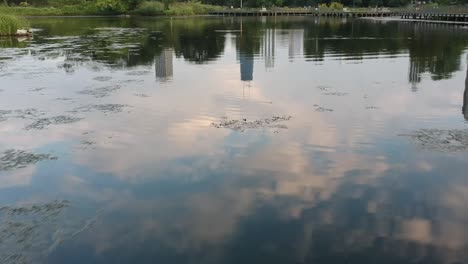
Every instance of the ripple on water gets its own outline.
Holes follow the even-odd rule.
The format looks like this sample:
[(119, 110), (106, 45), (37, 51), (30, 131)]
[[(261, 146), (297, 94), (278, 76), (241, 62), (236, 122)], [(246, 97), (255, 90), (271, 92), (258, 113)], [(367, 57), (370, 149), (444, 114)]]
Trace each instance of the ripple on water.
[(151, 73), (150, 71), (129, 71), (131, 72), (127, 72), (126, 75), (133, 76), (138, 76), (147, 75)]
[(122, 111), (125, 107), (130, 107), (129, 105), (119, 104), (90, 104), (92, 105), (87, 105), (75, 108), (72, 112), (82, 113), (83, 112), (90, 112), (97, 111), (105, 113), (118, 113)]
[(336, 96), (344, 96), (348, 95), (348, 93), (342, 92), (325, 92), (327, 93), (323, 93), (323, 95)]
[(65, 97), (57, 97), (59, 98), (55, 98), (55, 100), (60, 101), (69, 101), (73, 100), (73, 98)]
[(98, 81), (103, 82), (108, 81), (112, 79), (112, 77), (110, 76), (98, 76), (92, 79)]
[(108, 86), (92, 89), (88, 89), (82, 90), (77, 93), (81, 94), (86, 95), (91, 95), (97, 98), (100, 98), (108, 96), (113, 92), (118, 90), (122, 87), (119, 85), (110, 85), (112, 86)]
[(36, 87), (38, 88), (33, 88), (28, 91), (34, 92), (37, 92), (42, 91), (48, 88), (44, 87)]
[(320, 112), (331, 112), (335, 110), (332, 109), (323, 107), (319, 105), (315, 104), (312, 106), (316, 107), (315, 110), (315, 111)]
[(142, 93), (135, 93), (134, 96), (141, 97), (141, 98), (145, 98), (150, 97), (149, 95)]
[(127, 79), (129, 80), (124, 80), (119, 83), (121, 83), (125, 84), (138, 83), (144, 82), (144, 80), (138, 79)]
[(320, 85), (316, 87), (318, 88), (318, 89), (322, 91), (327, 91), (331, 88), (328, 86)]

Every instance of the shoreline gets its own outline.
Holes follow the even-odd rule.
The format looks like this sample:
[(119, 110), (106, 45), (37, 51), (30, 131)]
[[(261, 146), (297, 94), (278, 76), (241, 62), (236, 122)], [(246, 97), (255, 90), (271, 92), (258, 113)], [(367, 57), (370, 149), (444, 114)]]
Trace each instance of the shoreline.
[(127, 19), (134, 18), (182, 18), (203, 17), (220, 17), (220, 16), (208, 14), (183, 15), (176, 15), (172, 16), (166, 15), (148, 16), (140, 15), (132, 15), (128, 14), (126, 15), (25, 15), (22, 17), (29, 18), (129, 18)]
[[(18, 15), (23, 17), (32, 19), (41, 18), (128, 18), (126, 19), (135, 18), (144, 18), (148, 19), (155, 18), (182, 18), (205, 17), (225, 17), (221, 15), (207, 14), (179, 15), (160, 15), (148, 16), (136, 14), (122, 14), (118, 15)], [(385, 22), (413, 22), (438, 24), (443, 25), (466, 26), (468, 27), (468, 22), (460, 21), (429, 20), (427, 19), (406, 19), (399, 16), (390, 16), (386, 17), (359, 17), (355, 19), (367, 20)]]
[(129, 18), (134, 16), (126, 15), (22, 15), (22, 17), (29, 18)]
[(217, 17), (216, 15), (206, 14), (183, 15), (176, 15), (172, 16), (166, 15), (162, 15), (148, 16), (132, 14), (125, 14), (121, 15), (21, 15), (22, 17), (29, 18), (177, 18), (198, 17)]

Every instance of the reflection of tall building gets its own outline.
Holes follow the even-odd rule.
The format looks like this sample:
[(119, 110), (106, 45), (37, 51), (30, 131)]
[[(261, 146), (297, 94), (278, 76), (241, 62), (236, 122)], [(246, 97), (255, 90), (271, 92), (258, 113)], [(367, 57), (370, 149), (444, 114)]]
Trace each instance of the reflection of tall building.
[(262, 50), (265, 63), (265, 68), (268, 69), (274, 68), (275, 60), (275, 56), (276, 38), (276, 34), (275, 29), (267, 29), (263, 37), (263, 46)]
[(297, 29), (293, 30), (289, 30), (289, 47), (288, 54), (290, 59), (291, 59), (298, 55), (302, 55), (303, 53), (304, 32), (304, 29)]
[(167, 81), (172, 79), (173, 73), (173, 49), (171, 48), (165, 48), (159, 55), (155, 56), (155, 65), (156, 79), (159, 81)]
[(413, 92), (414, 91), (417, 91), (417, 85), (420, 81), (421, 83), (421, 74), (424, 70), (424, 65), (422, 65), (420, 61), (413, 59), (410, 58), (409, 75), (408, 74), (409, 82), (411, 83)]
[(243, 53), (239, 53), (240, 68), (241, 76), (241, 80), (244, 81), (252, 81), (253, 79), (253, 74), (254, 60), (253, 55), (251, 55)]
[(467, 73), (465, 81), (465, 89), (464, 93), (463, 102), (462, 112), (466, 121), (468, 121), (468, 64), (467, 66)]

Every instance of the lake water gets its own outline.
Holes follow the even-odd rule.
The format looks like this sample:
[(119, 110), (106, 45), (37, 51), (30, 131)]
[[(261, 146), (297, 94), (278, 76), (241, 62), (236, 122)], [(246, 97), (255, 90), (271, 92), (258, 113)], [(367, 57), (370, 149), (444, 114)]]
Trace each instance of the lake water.
[(260, 18), (198, 18), (163, 19), (95, 18), (34, 18), (30, 22), (37, 31), (32, 39), (0, 39), (0, 263), (256, 263), (322, 263), (326, 264), (409, 263), (468, 263), (468, 106), (467, 51), (468, 29), (428, 24), (306, 17)]

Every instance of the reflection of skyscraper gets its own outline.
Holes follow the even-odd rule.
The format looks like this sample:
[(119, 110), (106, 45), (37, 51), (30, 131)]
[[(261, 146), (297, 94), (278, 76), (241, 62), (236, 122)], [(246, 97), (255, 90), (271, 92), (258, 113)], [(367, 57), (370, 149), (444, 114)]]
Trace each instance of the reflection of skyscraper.
[(268, 69), (274, 68), (275, 59), (275, 57), (276, 34), (275, 29), (267, 29), (265, 32), (263, 39), (263, 55), (265, 63), (265, 68)]
[(465, 89), (464, 93), (463, 102), (462, 112), (466, 121), (468, 121), (468, 64), (467, 66), (467, 73), (465, 81)]
[(155, 65), (156, 79), (163, 82), (166, 81), (171, 80), (173, 75), (173, 49), (171, 48), (165, 48), (159, 55), (155, 56)]
[(240, 68), (241, 76), (241, 80), (244, 81), (252, 81), (253, 79), (253, 74), (254, 60), (253, 55), (251, 55), (243, 53), (239, 53)]
[(302, 55), (303, 53), (303, 47), (304, 37), (303, 39), (304, 33), (304, 29), (297, 29), (295, 30), (290, 30), (289, 33), (289, 47), (288, 54), (290, 59), (291, 59), (298, 55)]
[(421, 74), (424, 70), (424, 67), (418, 60), (410, 58), (409, 74), (408, 79), (409, 77), (409, 82), (411, 83), (413, 92), (414, 91), (417, 91), (417, 85), (421, 80)]

